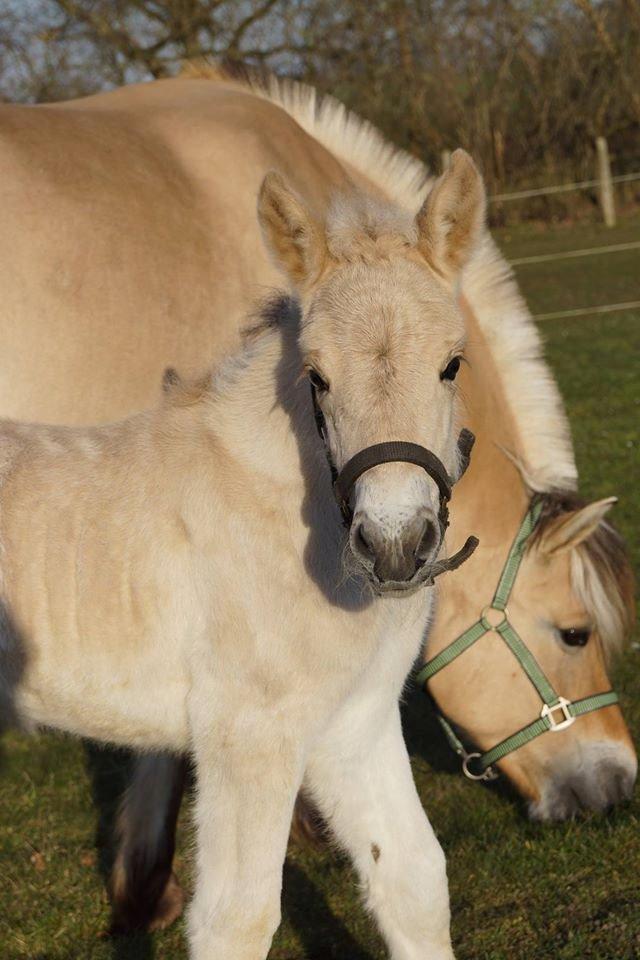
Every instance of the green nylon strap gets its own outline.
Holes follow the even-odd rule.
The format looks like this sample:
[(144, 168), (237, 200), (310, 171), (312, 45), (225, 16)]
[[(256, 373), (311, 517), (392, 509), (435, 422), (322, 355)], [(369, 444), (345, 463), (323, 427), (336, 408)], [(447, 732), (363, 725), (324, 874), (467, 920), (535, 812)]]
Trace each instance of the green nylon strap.
[(611, 690), (603, 693), (593, 695), (574, 702), (569, 705), (569, 711), (572, 716), (577, 717), (601, 708), (619, 703), (619, 698), (615, 691)]
[(510, 550), (497, 587), (492, 603), (492, 607), (499, 610), (504, 610), (513, 586), (525, 549), (528, 540), (539, 520), (543, 505), (542, 500), (534, 500), (527, 512)]
[(487, 632), (487, 630), (482, 621), (478, 621), (469, 628), (455, 640), (422, 667), (415, 677), (416, 682), (421, 685), (425, 683), (444, 667), (449, 664)]
[[(506, 738), (481, 756), (477, 761), (476, 766), (482, 771), (486, 770), (499, 760), (528, 743), (546, 731), (551, 730), (553, 725), (548, 716), (540, 717), (512, 735)], [(614, 690), (593, 695), (568, 704), (567, 711), (571, 717), (577, 717), (585, 714), (620, 702)]]
[(544, 703), (551, 704), (557, 701), (558, 697), (555, 691), (532, 654), (510, 623), (506, 619), (495, 628), (499, 635), (503, 638), (518, 661), (528, 678), (536, 689)]
[[(527, 512), (511, 547), (491, 606), (500, 610), (504, 610), (522, 559), (526, 542), (539, 519), (542, 508), (542, 501), (534, 501)], [(424, 665), (415, 677), (416, 682), (421, 685), (425, 683), (444, 667), (450, 663), (487, 632), (494, 627), (482, 617), (479, 620)]]

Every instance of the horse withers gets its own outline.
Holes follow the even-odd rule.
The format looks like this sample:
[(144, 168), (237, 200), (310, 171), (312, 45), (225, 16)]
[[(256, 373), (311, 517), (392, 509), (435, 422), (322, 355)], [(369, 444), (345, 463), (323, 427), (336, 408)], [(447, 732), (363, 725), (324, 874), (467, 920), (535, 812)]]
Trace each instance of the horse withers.
[[(190, 751), (197, 766), (197, 883), (189, 921), (190, 952), (196, 960), (264, 958), (279, 920), (281, 874), (295, 797), (303, 782), (357, 868), (393, 958), (452, 958), (445, 862), (414, 787), (399, 720), (398, 695), (425, 633), (433, 591), (416, 591), (416, 575), (426, 584), (439, 571), (443, 488), (460, 474), (455, 376), (464, 341), (463, 321), (454, 301), (455, 278), (480, 237), (484, 207), (483, 184), (469, 157), (459, 152), (415, 219), (358, 192), (337, 197), (325, 224), (318, 224), (280, 178), (269, 176), (260, 191), (259, 216), (269, 247), (299, 293), (300, 312), (284, 300), (265, 311), (243, 350), (196, 384), (168, 379), (158, 408), (100, 428), (64, 428), (3, 422), (0, 432), (0, 508), (3, 680), (10, 707), (20, 720), (137, 748)], [(370, 460), (340, 495), (352, 523), (345, 537), (325, 454), (340, 477), (360, 453), (397, 443), (423, 453), (389, 462)], [(327, 450), (317, 435), (308, 380), (315, 392)]]

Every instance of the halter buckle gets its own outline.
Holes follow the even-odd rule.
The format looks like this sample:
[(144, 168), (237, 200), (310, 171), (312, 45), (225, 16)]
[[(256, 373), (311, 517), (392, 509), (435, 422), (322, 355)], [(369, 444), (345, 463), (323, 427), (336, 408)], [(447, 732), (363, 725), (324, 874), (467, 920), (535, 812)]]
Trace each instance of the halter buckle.
[[(541, 718), (548, 718), (550, 725), (549, 732), (557, 732), (567, 728), (572, 725), (576, 718), (569, 711), (572, 702), (563, 697), (559, 697), (556, 703), (552, 705), (544, 704), (540, 713)], [(554, 720), (554, 713), (559, 710), (562, 711), (563, 719), (559, 721)]]
[(482, 754), (478, 752), (462, 753), (462, 771), (467, 778), (473, 781), (484, 781), (489, 782), (497, 779), (500, 774), (490, 766), (479, 773), (475, 773), (471, 770), (469, 765), (470, 761), (477, 758), (481, 758)]

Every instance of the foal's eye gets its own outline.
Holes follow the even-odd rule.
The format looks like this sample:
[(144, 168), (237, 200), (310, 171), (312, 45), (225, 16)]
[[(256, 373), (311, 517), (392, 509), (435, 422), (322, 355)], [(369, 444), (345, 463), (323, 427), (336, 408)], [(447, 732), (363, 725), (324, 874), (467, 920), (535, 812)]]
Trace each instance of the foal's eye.
[(311, 368), (308, 371), (308, 375), (311, 383), (316, 390), (321, 393), (327, 392), (329, 389), (329, 384), (315, 369)]
[(440, 379), (443, 380), (453, 381), (455, 378), (459, 370), (461, 361), (460, 357), (454, 357), (447, 365), (440, 375)]
[(590, 637), (590, 633), (589, 629), (583, 628), (569, 628), (559, 630), (562, 641), (568, 646), (573, 647), (585, 647)]

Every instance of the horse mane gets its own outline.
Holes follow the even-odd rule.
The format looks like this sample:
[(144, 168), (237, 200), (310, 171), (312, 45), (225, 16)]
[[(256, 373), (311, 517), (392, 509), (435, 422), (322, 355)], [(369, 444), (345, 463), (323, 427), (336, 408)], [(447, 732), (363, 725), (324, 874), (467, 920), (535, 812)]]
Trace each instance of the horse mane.
[[(571, 580), (573, 588), (591, 617), (601, 639), (606, 656), (619, 652), (623, 640), (631, 633), (635, 620), (634, 581), (632, 569), (623, 539), (614, 527), (603, 519), (589, 538), (571, 551)], [(559, 518), (586, 505), (585, 501), (575, 493), (568, 491), (542, 494), (542, 514), (528, 545), (529, 549), (540, 543), (548, 530)]]

